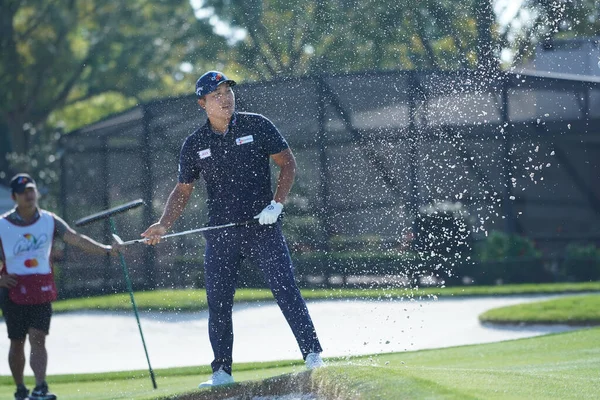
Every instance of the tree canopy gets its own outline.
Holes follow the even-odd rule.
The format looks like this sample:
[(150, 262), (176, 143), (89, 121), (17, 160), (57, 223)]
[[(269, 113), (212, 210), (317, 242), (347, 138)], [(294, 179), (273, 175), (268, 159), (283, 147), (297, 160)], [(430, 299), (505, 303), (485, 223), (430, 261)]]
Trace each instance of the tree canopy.
[[(497, 70), (501, 50), (510, 48), (518, 61), (532, 51), (533, 43), (565, 35), (597, 35), (600, 30), (599, 11), (595, 0), (524, 0), (515, 20), (500, 27), (493, 11), (498, 2), (469, 0), (196, 0), (47, 0), (0, 0), (0, 84), (3, 89), (0, 99), (0, 145), (3, 153), (14, 154), (13, 161), (40, 145), (56, 142), (56, 129), (39, 129), (49, 122), (55, 128), (65, 121), (67, 130), (92, 122), (100, 117), (152, 98), (190, 93), (190, 86), (201, 72), (215, 68), (223, 69), (237, 78), (263, 80), (281, 76), (391, 69), (445, 69), (478, 68), (488, 72)], [(225, 32), (244, 32), (244, 36), (233, 38), (217, 31), (216, 22), (220, 20)], [(7, 169), (7, 159), (0, 153), (0, 180)]]
[(479, 68), (488, 73), (493, 72), (498, 66), (504, 49), (516, 55), (511, 61), (517, 64), (530, 55), (536, 43), (559, 37), (581, 36), (586, 38), (600, 33), (600, 10), (595, 0), (523, 0), (511, 20), (499, 22), (496, 13), (515, 8), (512, 0), (420, 0), (306, 0), (203, 0), (203, 7), (230, 26), (247, 32), (245, 38), (235, 43), (228, 58), (255, 79), (265, 79), (283, 75), (294, 76), (319, 72), (335, 73), (376, 69), (440, 69)]
[[(128, 104), (139, 99), (147, 99), (172, 92), (181, 93), (186, 71), (181, 69), (182, 62), (197, 62), (196, 67), (213, 60), (220, 48), (225, 47), (225, 39), (214, 34), (209, 24), (199, 23), (188, 0), (117, 0), (113, 1), (71, 0), (49, 0), (42, 2), (30, 0), (0, 0), (0, 84), (3, 89), (0, 99), (0, 139), (3, 149), (21, 154), (26, 152), (38, 142), (45, 142), (53, 138), (43, 137), (39, 127), (45, 123), (53, 111), (103, 95), (112, 94), (117, 110), (120, 103)], [(2, 156), (0, 167), (7, 167)], [(192, 67), (187, 72), (198, 73)]]
[(247, 32), (246, 39), (236, 44), (235, 60), (257, 78), (273, 77), (277, 75), (301, 75), (314, 72), (343, 72), (376, 69), (450, 69), (476, 67), (481, 55), (478, 51), (482, 40), (491, 41), (492, 35), (481, 35), (477, 27), (484, 26), (484, 34), (493, 27), (493, 14), (489, 3), (473, 1), (439, 0), (427, 0), (423, 1), (399, 0), (362, 1), (352, 0), (310, 0), (306, 1), (282, 0), (205, 0), (205, 6), (213, 8), (214, 14), (232, 26), (242, 28)]
[[(521, 7), (517, 10), (513, 18), (500, 28), (500, 45), (513, 54), (512, 61), (513, 65), (521, 63), (525, 60), (532, 57), (536, 44), (543, 43), (550, 45), (555, 38), (594, 37), (600, 35), (600, 9), (597, 0), (577, 0), (573, 1), (555, 0), (523, 0)], [(510, 4), (506, 0), (506, 5)]]

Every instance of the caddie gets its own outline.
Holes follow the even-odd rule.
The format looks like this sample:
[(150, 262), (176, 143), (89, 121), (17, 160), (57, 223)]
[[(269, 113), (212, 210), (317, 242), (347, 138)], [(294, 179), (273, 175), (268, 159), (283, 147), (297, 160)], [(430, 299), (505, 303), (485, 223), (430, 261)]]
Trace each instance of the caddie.
[[(3, 295), (2, 309), (10, 341), (8, 361), (16, 387), (15, 400), (56, 400), (56, 396), (50, 392), (46, 380), (48, 358), (45, 341), (49, 331), (52, 312), (52, 302), (57, 299), (57, 291), (51, 259), (51, 251), (55, 237), (60, 237), (68, 244), (73, 245), (89, 253), (101, 255), (110, 254), (117, 254), (118, 249), (110, 245), (101, 244), (73, 230), (60, 218), (54, 214), (38, 207), (38, 199), (39, 195), (35, 181), (27, 174), (21, 173), (12, 178), (10, 184), (13, 199), (16, 204), (15, 208), (0, 217), (0, 259), (2, 266), (0, 273), (0, 291)], [(30, 346), (30, 365), (33, 371), (36, 384), (31, 394), (24, 383), (25, 353), (25, 341), (28, 335)]]

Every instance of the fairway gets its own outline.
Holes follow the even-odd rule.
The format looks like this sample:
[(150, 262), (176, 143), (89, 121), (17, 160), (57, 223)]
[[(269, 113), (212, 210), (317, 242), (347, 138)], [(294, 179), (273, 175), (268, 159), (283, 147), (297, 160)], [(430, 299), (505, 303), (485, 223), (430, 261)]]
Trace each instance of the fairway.
[[(154, 391), (143, 370), (136, 373), (56, 376), (49, 379), (61, 399), (139, 399), (176, 398), (172, 396), (186, 392), (197, 394), (179, 398), (194, 399), (222, 399), (243, 394), (257, 396), (279, 392), (295, 376), (295, 386), (285, 388), (292, 392), (309, 389), (325, 397), (368, 399), (397, 399), (402, 398), (425, 399), (594, 399), (600, 390), (597, 367), (600, 363), (600, 350), (597, 345), (600, 340), (600, 328), (586, 328), (573, 332), (488, 344), (340, 359), (328, 360), (329, 367), (307, 374), (299, 364), (276, 367), (277, 362), (237, 365), (234, 375), (240, 384), (225, 388), (201, 391), (194, 389), (200, 381), (208, 375), (207, 367), (164, 370), (156, 371), (159, 390)], [(10, 398), (14, 389), (9, 377), (2, 377), (0, 389), (0, 398)], [(277, 384), (261, 382), (256, 380), (294, 372), (297, 375), (284, 376), (277, 380)]]
[[(251, 363), (235, 363), (234, 376), (238, 384), (225, 388), (201, 391), (196, 388), (211, 372), (207, 362), (200, 361), (188, 367), (168, 368), (155, 368), (158, 389), (154, 391), (146, 369), (131, 370), (123, 367), (128, 361), (127, 356), (111, 346), (100, 346), (113, 363), (112, 370), (129, 370), (122, 372), (50, 375), (51, 388), (62, 399), (251, 399), (277, 394), (300, 393), (318, 393), (322, 398), (357, 399), (545, 399), (593, 399), (600, 388), (597, 376), (597, 366), (600, 362), (600, 352), (596, 345), (600, 338), (600, 328), (582, 328), (575, 331), (526, 339), (498, 341), (487, 344), (458, 346), (432, 350), (408, 351), (373, 355), (329, 358), (327, 368), (308, 373), (300, 360)], [(565, 324), (567, 320), (556, 317), (555, 309), (571, 309), (575, 300), (580, 310), (588, 310), (581, 320), (593, 322), (598, 308), (598, 295), (577, 296), (560, 296), (554, 300), (515, 305), (490, 311), (504, 319), (507, 314), (531, 315), (531, 311), (554, 324)], [(498, 294), (565, 293), (565, 285), (522, 285), (513, 287), (461, 288), (459, 293), (476, 295), (470, 299), (483, 304), (485, 299), (495, 299)], [(200, 297), (196, 291), (140, 292), (142, 309), (180, 311), (182, 302), (173, 300), (173, 295), (187, 299)], [(50, 347), (50, 351), (57, 363), (71, 356), (83, 365), (91, 361), (84, 351), (72, 351)], [(348, 298), (356, 300), (356, 293), (349, 290), (338, 292), (307, 291), (305, 296), (314, 299)], [(445, 311), (448, 321), (434, 327), (432, 334), (452, 337), (461, 334), (452, 328), (460, 323)], [(241, 290), (236, 299), (243, 302), (265, 301), (264, 292), (255, 290), (247, 291)], [(0, 375), (0, 398), (11, 398), (14, 391), (12, 377)], [(116, 296), (85, 299), (97, 309), (114, 310), (111, 305)], [(596, 292), (598, 283), (569, 285), (568, 292)], [(89, 309), (80, 299), (57, 303), (66, 310)], [(373, 293), (373, 305), (381, 306), (381, 291)], [(178, 343), (168, 340), (159, 346), (167, 351)], [(379, 334), (396, 334), (394, 326), (389, 326)], [(196, 338), (183, 343), (193, 352)], [(453, 297), (452, 289), (445, 289), (443, 297)], [(313, 399), (287, 396), (286, 400)], [(369, 296), (369, 291), (361, 291), (363, 300)], [(483, 289), (490, 296), (479, 297)], [(194, 302), (197, 312), (203, 305)], [(510, 325), (500, 330), (514, 330)], [(31, 384), (32, 378), (27, 376), (26, 383)], [(274, 360), (295, 358), (284, 356)], [(422, 312), (412, 311), (413, 317)], [(461, 298), (453, 298), (448, 305)], [(139, 351), (140, 343), (133, 344)], [(419, 329), (422, 335), (428, 329)]]

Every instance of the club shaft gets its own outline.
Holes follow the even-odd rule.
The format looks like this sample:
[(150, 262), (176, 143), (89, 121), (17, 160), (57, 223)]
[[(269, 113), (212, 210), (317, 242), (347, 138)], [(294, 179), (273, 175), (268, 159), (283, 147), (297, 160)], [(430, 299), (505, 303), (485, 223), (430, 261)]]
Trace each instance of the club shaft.
[[(218, 229), (237, 226), (246, 225), (254, 221), (247, 221), (245, 222), (231, 223), (194, 229), (175, 233), (165, 235), (160, 237), (163, 239), (190, 234), (202, 232), (210, 230)], [(126, 241), (120, 244), (123, 246), (132, 244), (137, 243), (143, 243), (148, 239), (136, 239), (134, 240)]]
[[(153, 369), (151, 365), (146, 343), (144, 337), (137, 307), (135, 300), (132, 283), (130, 279), (126, 262), (123, 254), (119, 251), (119, 257), (123, 272), (132, 305), (137, 323), (142, 343), (148, 366), (150, 376), (152, 383), (154, 389), (157, 389), (157, 385)], [(115, 223), (112, 217), (109, 217), (109, 221), (113, 235), (117, 236), (117, 232)]]

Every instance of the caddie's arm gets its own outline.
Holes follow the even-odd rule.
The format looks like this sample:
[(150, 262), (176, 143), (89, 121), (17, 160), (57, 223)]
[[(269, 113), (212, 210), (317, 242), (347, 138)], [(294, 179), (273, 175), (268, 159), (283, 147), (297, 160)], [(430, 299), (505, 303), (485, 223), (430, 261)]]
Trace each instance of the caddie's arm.
[(160, 239), (181, 215), (187, 204), (190, 198), (194, 188), (194, 184), (177, 183), (175, 187), (169, 196), (162, 215), (159, 221), (148, 228), (148, 229), (140, 235), (147, 239), (144, 243), (151, 245), (154, 245), (160, 242)]
[(54, 217), (56, 224), (56, 229), (58, 234), (67, 244), (72, 245), (90, 254), (105, 255), (103, 254), (117, 255), (118, 251), (117, 247), (100, 243), (85, 235), (79, 233), (74, 230), (63, 220), (59, 217), (55, 215)]

